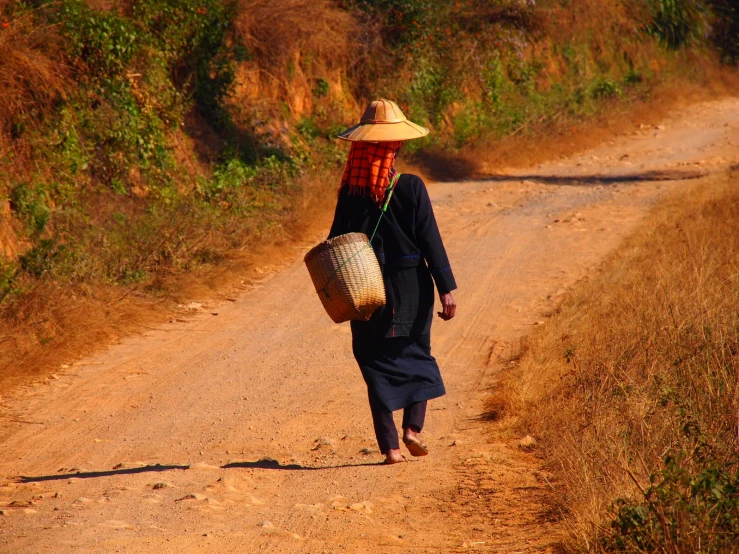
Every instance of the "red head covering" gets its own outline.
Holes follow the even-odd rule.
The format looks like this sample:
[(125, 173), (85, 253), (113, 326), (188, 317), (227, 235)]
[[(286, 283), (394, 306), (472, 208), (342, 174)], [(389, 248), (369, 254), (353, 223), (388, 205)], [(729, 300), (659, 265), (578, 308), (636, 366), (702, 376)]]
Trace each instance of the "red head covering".
[(394, 171), (393, 166), (396, 154), (401, 145), (401, 141), (385, 141), (381, 142), (353, 142), (350, 151), (343, 177), (341, 181), (341, 186), (348, 186), (350, 195), (365, 195), (371, 197), (378, 205), (382, 204), (388, 184)]

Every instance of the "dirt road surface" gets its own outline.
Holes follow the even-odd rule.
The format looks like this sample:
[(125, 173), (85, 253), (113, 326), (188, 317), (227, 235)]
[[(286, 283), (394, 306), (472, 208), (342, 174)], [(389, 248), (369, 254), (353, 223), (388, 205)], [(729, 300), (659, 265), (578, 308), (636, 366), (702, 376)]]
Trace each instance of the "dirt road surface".
[(516, 440), (495, 442), (481, 416), (500, 361), (536, 325), (543, 324), (558, 295), (590, 272), (636, 226), (662, 194), (696, 182), (692, 179), (739, 163), (739, 99), (729, 99), (694, 106), (675, 114), (661, 126), (641, 129), (577, 157), (471, 182), (430, 184), (434, 206), (459, 284), (457, 319), (433, 324), (433, 344), (449, 393), (431, 404), (425, 436), (432, 455), (394, 466), (383, 466), (373, 437), (365, 387), (351, 354), (349, 324), (336, 325), (324, 314), (300, 259), (311, 244), (296, 245), (295, 261), (219, 306), (193, 304), (171, 323), (127, 339), (103, 353), (62, 369), (50, 379), (2, 398), (0, 412), (0, 552), (256, 553), (489, 552), (548, 552), (559, 530), (546, 508), (547, 482), (535, 457), (516, 448)]

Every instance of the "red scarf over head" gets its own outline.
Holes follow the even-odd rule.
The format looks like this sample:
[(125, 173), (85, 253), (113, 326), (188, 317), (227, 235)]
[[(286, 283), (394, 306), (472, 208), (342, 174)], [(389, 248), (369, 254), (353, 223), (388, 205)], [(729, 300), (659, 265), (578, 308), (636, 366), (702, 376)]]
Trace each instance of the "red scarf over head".
[(382, 204), (387, 187), (394, 171), (393, 167), (396, 153), (401, 144), (401, 141), (386, 141), (382, 142), (352, 142), (344, 174), (340, 186), (348, 186), (350, 195), (365, 195), (371, 197), (378, 205)]

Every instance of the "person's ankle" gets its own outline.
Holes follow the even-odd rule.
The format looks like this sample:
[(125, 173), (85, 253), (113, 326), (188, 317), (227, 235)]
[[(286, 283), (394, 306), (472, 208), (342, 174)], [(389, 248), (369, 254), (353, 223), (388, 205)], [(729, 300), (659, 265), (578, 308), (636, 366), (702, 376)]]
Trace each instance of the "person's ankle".
[(404, 429), (404, 433), (403, 435), (404, 439), (417, 439), (418, 437), (419, 432), (412, 428), (413, 427), (409, 427)]

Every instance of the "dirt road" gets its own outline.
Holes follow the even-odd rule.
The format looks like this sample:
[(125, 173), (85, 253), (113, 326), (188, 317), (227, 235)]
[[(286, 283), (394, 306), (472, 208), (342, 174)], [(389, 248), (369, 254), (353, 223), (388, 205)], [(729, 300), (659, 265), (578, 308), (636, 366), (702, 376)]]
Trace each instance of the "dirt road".
[(678, 189), (700, 174), (721, 171), (739, 162), (739, 99), (700, 104), (675, 115), (658, 128), (642, 129), (578, 157), (473, 182), (430, 185), (438, 219), (459, 282), (457, 319), (433, 324), (433, 346), (450, 393), (432, 404), (424, 434), (432, 452), (429, 457), (390, 467), (380, 466), (362, 379), (351, 356), (348, 324), (337, 326), (323, 313), (300, 259), (310, 244), (297, 247), (293, 263), (221, 305), (191, 305), (192, 313), (59, 371), (53, 378), (0, 400), (0, 552), (154, 552), (158, 553), (225, 552), (545, 552), (558, 532), (542, 501), (547, 486), (534, 457), (511, 444), (492, 441), (481, 415), (500, 360), (546, 315), (560, 293), (587, 274), (633, 229), (663, 192)]

